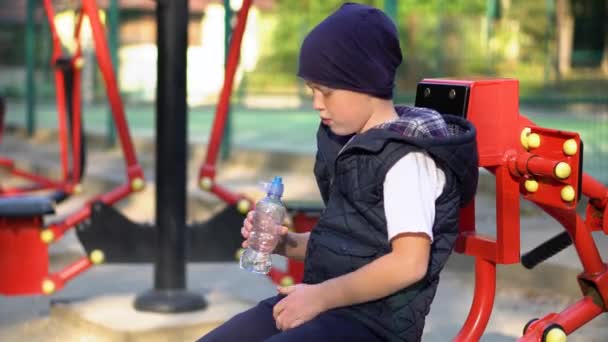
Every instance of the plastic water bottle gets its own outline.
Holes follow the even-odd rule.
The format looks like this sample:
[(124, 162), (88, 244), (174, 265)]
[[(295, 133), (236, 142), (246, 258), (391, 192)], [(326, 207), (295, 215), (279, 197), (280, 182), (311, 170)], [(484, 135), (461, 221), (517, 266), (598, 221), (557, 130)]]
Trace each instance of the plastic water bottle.
[(281, 201), (281, 197), (283, 193), (283, 185), (281, 177), (275, 177), (272, 182), (266, 188), (267, 196), (258, 202), (257, 201), (253, 219), (253, 227), (248, 240), (248, 247), (243, 253), (240, 259), (240, 267), (251, 272), (261, 274), (267, 274), (271, 266), (271, 255), (280, 240), (280, 228), (283, 222), (286, 212), (285, 207)]

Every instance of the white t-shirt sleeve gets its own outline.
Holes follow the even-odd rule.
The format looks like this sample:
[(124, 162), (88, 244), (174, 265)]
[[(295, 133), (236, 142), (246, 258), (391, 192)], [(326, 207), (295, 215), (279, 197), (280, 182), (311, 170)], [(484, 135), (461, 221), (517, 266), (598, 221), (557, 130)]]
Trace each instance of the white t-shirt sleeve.
[(387, 221), (387, 228), (389, 241), (399, 234), (409, 232), (426, 233), (433, 242), (433, 233), (432, 229), (435, 217), (435, 201), (442, 193), (445, 183), (445, 173), (437, 167), (433, 159), (424, 152), (410, 152), (394, 164), (387, 173), (384, 182), (384, 200), (385, 214)]

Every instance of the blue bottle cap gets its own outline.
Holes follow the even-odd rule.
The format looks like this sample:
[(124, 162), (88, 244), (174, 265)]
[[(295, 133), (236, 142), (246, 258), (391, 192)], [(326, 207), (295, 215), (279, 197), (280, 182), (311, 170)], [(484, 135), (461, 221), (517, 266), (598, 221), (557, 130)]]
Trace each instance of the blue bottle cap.
[(283, 193), (284, 187), (283, 183), (282, 182), (282, 177), (278, 176), (277, 175), (269, 185), (267, 190), (267, 194), (279, 197), (281, 197)]

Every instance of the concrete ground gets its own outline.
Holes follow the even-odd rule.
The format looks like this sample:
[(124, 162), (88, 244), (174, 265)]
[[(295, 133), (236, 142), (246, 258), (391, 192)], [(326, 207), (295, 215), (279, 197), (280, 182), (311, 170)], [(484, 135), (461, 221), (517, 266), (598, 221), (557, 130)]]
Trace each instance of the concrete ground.
[[(94, 299), (109, 302), (125, 296), (131, 298), (151, 287), (153, 275), (151, 266), (131, 265), (106, 265), (97, 267), (72, 281), (63, 291), (52, 296), (12, 297), (0, 297), (0, 341), (83, 341), (82, 336), (89, 336), (88, 341), (97, 341), (90, 334), (93, 329), (83, 329), (81, 321), (65, 315), (50, 315), (50, 302), (54, 302)], [(530, 318), (541, 317), (550, 312), (558, 312), (576, 299), (554, 291), (547, 292), (541, 288), (519, 288), (501, 286), (500, 281), (492, 316), (482, 340), (495, 342), (512, 341), (519, 337), (523, 326)], [(239, 269), (237, 263), (192, 264), (188, 268), (188, 287), (191, 291), (204, 294), (208, 300), (218, 293), (229, 296), (245, 305), (252, 305), (258, 300), (274, 294), (274, 287), (266, 278), (249, 274)], [(427, 321), (423, 341), (447, 341), (455, 336), (463, 324), (471, 303), (473, 286), (471, 273), (448, 268), (443, 274), (438, 293)], [(188, 314), (178, 314), (177, 324), (174, 315), (126, 314), (119, 317), (106, 317), (110, 313), (116, 313), (115, 308), (101, 307), (97, 315), (106, 316), (103, 323), (116, 327), (125, 323), (119, 319), (127, 316), (131, 325), (142, 325), (144, 320), (154, 320), (160, 328), (173, 324), (187, 329)], [(570, 336), (568, 341), (606, 341), (608, 337), (607, 317), (598, 318)], [(189, 335), (175, 339), (167, 337), (166, 341), (193, 341), (200, 333), (191, 330)], [(125, 311), (129, 311), (128, 305), (122, 302)], [(101, 319), (91, 318), (92, 322)]]
[[(106, 341), (99, 335), (83, 335), (83, 330), (95, 332), (96, 330), (57, 312), (58, 303), (80, 303), (87, 300), (116, 300), (128, 310), (129, 299), (153, 286), (153, 270), (151, 265), (100, 265), (76, 278), (61, 291), (51, 296), (0, 297), (0, 341)], [(498, 266), (498, 289), (492, 317), (482, 341), (512, 341), (519, 336), (525, 323), (532, 318), (541, 317), (551, 312), (559, 312), (579, 298), (575, 277), (581, 266), (573, 249), (569, 248), (532, 271), (516, 266)], [(269, 153), (259, 150), (238, 150), (229, 161), (220, 164), (217, 181), (256, 197), (261, 195), (256, 184), (275, 175), (283, 175), (286, 186), (286, 199), (320, 200), (311, 173), (313, 158), (310, 154)], [(457, 333), (464, 322), (472, 300), (474, 274), (471, 257), (454, 255), (443, 274), (439, 290), (426, 325), (424, 341), (448, 341)], [(267, 279), (241, 271), (235, 263), (204, 263), (188, 265), (188, 289), (203, 294), (212, 301), (238, 301), (232, 308), (251, 305), (262, 298), (274, 294), (275, 288)], [(72, 198), (58, 208), (60, 217), (79, 207), (87, 197), (122, 181), (123, 175), (120, 153), (115, 150), (103, 150), (92, 146), (84, 185), (85, 193), (80, 197)], [(55, 147), (51, 145), (52, 135), (43, 133), (32, 139), (25, 139), (17, 134), (6, 135), (0, 147), (0, 155), (13, 157), (21, 161), (24, 166), (51, 173), (59, 170)], [(136, 144), (149, 183), (146, 190), (120, 203), (118, 207), (130, 218), (139, 221), (152, 221), (154, 217), (154, 152), (147, 138), (138, 138)], [(222, 204), (212, 196), (197, 190), (194, 177), (204, 152), (204, 146), (191, 146), (188, 183), (188, 221), (204, 220)], [(525, 202), (522, 207), (521, 232), (522, 251), (526, 251), (562, 230), (552, 219)], [(495, 227), (492, 178), (484, 173), (477, 199), (477, 218), (478, 230), (492, 235)], [(57, 268), (80, 255), (83, 251), (72, 231), (50, 248), (52, 268)], [(608, 322), (603, 315), (568, 337), (568, 341), (608, 341)], [(155, 339), (149, 335), (147, 340), (192, 341), (199, 335), (198, 331), (185, 327), (181, 333), (165, 339)], [(169, 321), (175, 321), (175, 315), (149, 316), (136, 315), (130, 317), (134, 322), (150, 320), (162, 327)], [(608, 258), (608, 242), (604, 235), (596, 232), (595, 239), (603, 256)], [(194, 318), (183, 316), (180, 321)]]

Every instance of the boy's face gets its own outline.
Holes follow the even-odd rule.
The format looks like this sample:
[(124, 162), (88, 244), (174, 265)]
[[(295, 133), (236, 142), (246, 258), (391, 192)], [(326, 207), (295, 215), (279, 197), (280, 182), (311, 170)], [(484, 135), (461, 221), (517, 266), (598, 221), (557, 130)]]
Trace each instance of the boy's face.
[(313, 95), (313, 108), (318, 111), (323, 124), (327, 125), (335, 135), (349, 135), (355, 133), (359, 133), (363, 130), (373, 113), (371, 98), (369, 95), (341, 89), (334, 89), (312, 82), (305, 82), (311, 88)]

